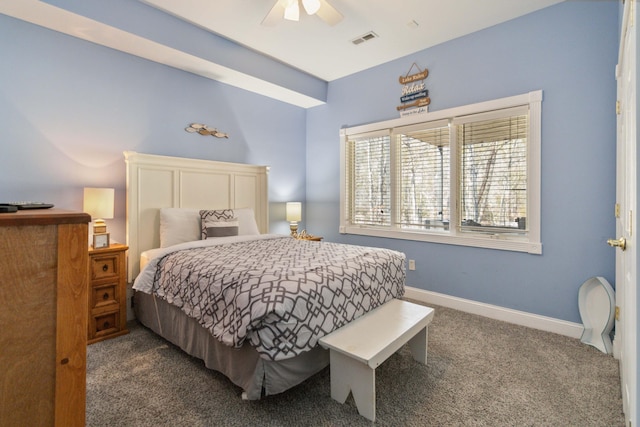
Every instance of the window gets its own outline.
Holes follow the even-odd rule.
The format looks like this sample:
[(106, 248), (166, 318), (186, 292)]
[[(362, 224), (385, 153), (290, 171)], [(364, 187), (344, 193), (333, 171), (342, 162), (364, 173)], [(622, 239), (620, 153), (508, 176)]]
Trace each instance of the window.
[(463, 119), (453, 121), (456, 128), (460, 160), (460, 189), (461, 229), (467, 231), (483, 231), (508, 232), (516, 230), (520, 234), (524, 234), (527, 214), (527, 160), (528, 108), (518, 108), (477, 115)]
[(540, 194), (540, 116), (542, 91), (422, 115), (418, 124), (413, 117), (349, 128), (342, 131), (341, 204), (341, 232), (346, 233), (464, 245), (536, 253), (541, 253), (539, 218)]
[(349, 162), (352, 166), (348, 179), (351, 184), (347, 186), (353, 191), (349, 205), (349, 216), (352, 220), (353, 224), (375, 226), (390, 226), (391, 197), (390, 180), (390, 139), (388, 134), (371, 134), (353, 138), (348, 149)]
[(408, 230), (439, 229), (447, 229), (449, 224), (450, 174), (449, 126), (447, 121), (439, 121), (401, 129), (393, 133), (399, 145), (398, 149), (399, 155), (398, 164), (399, 168), (397, 192), (399, 197), (399, 214), (398, 223), (400, 228)]

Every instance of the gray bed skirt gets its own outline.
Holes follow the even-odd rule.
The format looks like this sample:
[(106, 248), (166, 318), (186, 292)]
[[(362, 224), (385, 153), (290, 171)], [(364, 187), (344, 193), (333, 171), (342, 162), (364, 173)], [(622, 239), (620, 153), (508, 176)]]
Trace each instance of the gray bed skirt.
[(192, 356), (203, 360), (207, 368), (221, 372), (233, 382), (244, 390), (243, 397), (253, 401), (264, 396), (280, 393), (300, 383), (323, 369), (329, 365), (329, 351), (317, 346), (310, 351), (290, 359), (279, 361), (273, 361), (261, 358), (258, 353), (248, 342), (238, 349), (230, 347), (218, 341), (194, 319), (186, 316), (180, 309), (148, 294), (140, 292), (134, 292), (134, 311), (139, 322)]

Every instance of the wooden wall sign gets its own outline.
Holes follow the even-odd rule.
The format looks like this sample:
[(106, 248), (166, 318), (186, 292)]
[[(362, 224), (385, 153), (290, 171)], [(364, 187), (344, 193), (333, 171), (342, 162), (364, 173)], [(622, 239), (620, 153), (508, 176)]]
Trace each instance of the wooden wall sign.
[[(398, 111), (401, 111), (401, 115), (407, 114), (405, 110), (416, 108), (424, 107), (430, 104), (429, 92), (424, 81), (428, 75), (428, 69), (421, 70), (415, 63), (413, 63), (407, 74), (399, 77), (399, 82), (402, 86), (402, 95), (400, 99), (402, 104), (396, 107)], [(417, 73), (411, 74), (414, 69), (418, 69)]]
[[(414, 82), (419, 80), (423, 80), (427, 78), (428, 74), (428, 69), (424, 69), (426, 70), (421, 71), (418, 73), (412, 75), (400, 76), (399, 79), (400, 84), (406, 84)], [(410, 69), (409, 71), (410, 73), (413, 68), (414, 67), (419, 69), (419, 67), (414, 63)]]

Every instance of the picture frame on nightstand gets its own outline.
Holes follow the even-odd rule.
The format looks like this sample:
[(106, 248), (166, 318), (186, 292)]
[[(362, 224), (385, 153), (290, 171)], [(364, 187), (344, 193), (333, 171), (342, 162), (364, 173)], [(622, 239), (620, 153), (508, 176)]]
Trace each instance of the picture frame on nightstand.
[(97, 234), (93, 234), (93, 248), (95, 249), (108, 248), (110, 245), (110, 237), (109, 233), (95, 233)]

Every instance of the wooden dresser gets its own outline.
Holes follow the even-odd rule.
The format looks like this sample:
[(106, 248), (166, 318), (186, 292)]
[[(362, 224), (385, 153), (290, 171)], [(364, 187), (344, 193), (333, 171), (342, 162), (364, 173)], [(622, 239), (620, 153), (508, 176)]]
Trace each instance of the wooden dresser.
[(0, 214), (0, 370), (0, 424), (10, 426), (81, 426), (85, 425), (88, 262), (88, 224), (91, 219), (88, 214), (54, 209), (39, 209)]
[(105, 339), (119, 336), (128, 333), (126, 326), (127, 315), (126, 306), (126, 289), (127, 285), (126, 274), (126, 251), (128, 247), (122, 244), (112, 244), (108, 247), (97, 249), (89, 248), (89, 270), (90, 274), (88, 324), (88, 343), (91, 344)]

